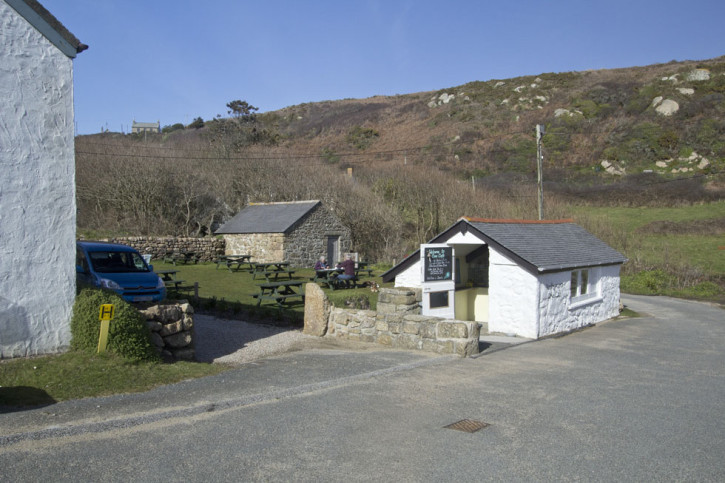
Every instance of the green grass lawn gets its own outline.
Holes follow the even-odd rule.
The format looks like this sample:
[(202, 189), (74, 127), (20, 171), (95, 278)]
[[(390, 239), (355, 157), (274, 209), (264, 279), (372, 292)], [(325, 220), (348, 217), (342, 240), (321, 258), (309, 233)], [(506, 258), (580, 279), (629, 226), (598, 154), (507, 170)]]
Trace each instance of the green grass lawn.
[(579, 207), (575, 211), (584, 221), (584, 225), (593, 223), (599, 227), (608, 226), (610, 231), (604, 229), (598, 234), (608, 243), (620, 250), (631, 260), (653, 265), (690, 265), (714, 274), (725, 274), (725, 251), (719, 248), (725, 246), (725, 235), (694, 235), (685, 233), (655, 234), (640, 230), (648, 224), (659, 221), (666, 221), (686, 225), (686, 223), (698, 220), (725, 218), (725, 202), (714, 203), (669, 208)]
[[(153, 270), (178, 270), (176, 276), (188, 285), (198, 282), (200, 300), (197, 308), (204, 311), (216, 312), (222, 315), (249, 317), (253, 319), (274, 319), (301, 324), (304, 312), (304, 303), (295, 299), (289, 301), (284, 309), (279, 309), (272, 301), (263, 301), (259, 307), (253, 295), (259, 292), (258, 285), (267, 282), (263, 277), (252, 278), (252, 274), (245, 270), (235, 270), (231, 272), (224, 266), (217, 268), (215, 263), (183, 264), (175, 265), (158, 260), (152, 260)], [(326, 287), (322, 287), (334, 305), (341, 307), (351, 302), (367, 299), (370, 308), (374, 310), (377, 304), (377, 294), (373, 293), (366, 287), (333, 291)], [(294, 269), (293, 280), (309, 282), (314, 275), (314, 269)], [(371, 280), (381, 284), (379, 276), (361, 277), (360, 282)], [(283, 275), (279, 280), (288, 280), (288, 275)], [(382, 270), (375, 270), (374, 275), (382, 274)], [(176, 297), (173, 292), (169, 297)]]
[(606, 220), (610, 223), (629, 232), (633, 232), (638, 228), (655, 221), (685, 222), (695, 220), (701, 220), (725, 217), (725, 200), (713, 203), (690, 205), (674, 207), (575, 207), (574, 212), (578, 215), (595, 216)]
[[(725, 303), (725, 248), (725, 234), (688, 234), (688, 224), (699, 223), (703, 220), (717, 220), (725, 218), (725, 201), (712, 203), (666, 208), (624, 207), (577, 207), (573, 209), (576, 220), (628, 257), (629, 261), (622, 269), (622, 291), (645, 294), (659, 294), (715, 301)], [(648, 232), (647, 225), (657, 222), (668, 222), (673, 225), (672, 232), (667, 234)]]

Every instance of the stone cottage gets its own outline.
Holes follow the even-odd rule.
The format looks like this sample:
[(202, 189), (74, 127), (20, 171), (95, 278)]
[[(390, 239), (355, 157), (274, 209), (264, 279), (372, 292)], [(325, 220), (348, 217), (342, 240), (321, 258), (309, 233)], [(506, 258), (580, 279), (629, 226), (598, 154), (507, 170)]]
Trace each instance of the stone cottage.
[(0, 358), (60, 352), (70, 345), (70, 320), (75, 294), (75, 235), (76, 219), (74, 145), (73, 58), (87, 48), (36, 0), (0, 0), (0, 96), (3, 100), (0, 118), (0, 286)]
[(416, 288), (422, 291), (422, 314), (445, 318), (487, 323), (489, 331), (535, 338), (568, 331), (618, 316), (620, 303), (619, 276), (621, 265), (627, 260), (624, 256), (570, 220), (549, 221), (493, 220), (464, 217), (381, 276), (384, 282), (395, 281), (395, 286)]
[(324, 206), (319, 200), (267, 203), (251, 203), (214, 233), (224, 237), (226, 244), (226, 254), (252, 254), (252, 261), (260, 263), (284, 261), (295, 267), (312, 267), (317, 259), (324, 254), (330, 262), (340, 261), (342, 254), (351, 251), (351, 233), (349, 228), (342, 224), (338, 217)]

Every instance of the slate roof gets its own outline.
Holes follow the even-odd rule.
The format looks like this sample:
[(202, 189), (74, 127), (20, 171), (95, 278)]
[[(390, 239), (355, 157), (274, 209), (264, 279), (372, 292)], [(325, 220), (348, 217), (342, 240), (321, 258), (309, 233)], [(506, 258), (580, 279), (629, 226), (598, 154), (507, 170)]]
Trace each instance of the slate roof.
[[(569, 270), (586, 267), (621, 264), (627, 261), (626, 257), (578, 225), (569, 220), (546, 221), (508, 220), (491, 220), (465, 217), (432, 239), (429, 243), (442, 243), (459, 233), (474, 232), (482, 241), (515, 261), (529, 272), (536, 274)], [(388, 282), (419, 259), (419, 249), (381, 276), (383, 281)]]
[(294, 225), (321, 203), (319, 200), (282, 203), (270, 203), (250, 204), (217, 230), (214, 234), (240, 234), (263, 233), (286, 233), (292, 229)]
[(527, 263), (540, 273), (578, 268), (582, 267), (620, 264), (626, 262), (626, 257), (580, 226), (567, 220), (559, 222), (504, 222), (492, 220), (468, 219), (469, 223), (489, 239), (489, 245), (498, 246), (518, 259)]

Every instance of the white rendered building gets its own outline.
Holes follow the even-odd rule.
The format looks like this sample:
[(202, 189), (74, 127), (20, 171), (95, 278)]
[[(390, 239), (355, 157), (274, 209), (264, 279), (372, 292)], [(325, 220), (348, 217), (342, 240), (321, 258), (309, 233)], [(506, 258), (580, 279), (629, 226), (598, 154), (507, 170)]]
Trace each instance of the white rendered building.
[(73, 88), (73, 57), (86, 48), (63, 25), (35, 0), (0, 0), (0, 98), (4, 99), (0, 117), (0, 358), (62, 351), (68, 347), (70, 340), (69, 326), (75, 294), (75, 245), (76, 223)]
[(382, 276), (384, 282), (395, 280), (395, 287), (422, 288), (422, 314), (461, 320), (470, 320), (487, 323), (489, 331), (536, 338), (568, 331), (603, 321), (618, 315), (620, 302), (619, 281), (620, 266), (627, 260), (624, 256), (570, 220), (552, 221), (492, 220), (461, 218), (458, 222), (437, 236)]

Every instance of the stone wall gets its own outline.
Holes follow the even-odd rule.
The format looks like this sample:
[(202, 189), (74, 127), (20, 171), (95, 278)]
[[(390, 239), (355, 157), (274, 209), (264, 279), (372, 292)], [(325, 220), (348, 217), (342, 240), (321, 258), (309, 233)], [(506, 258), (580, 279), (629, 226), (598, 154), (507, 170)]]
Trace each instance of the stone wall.
[[(327, 256), (327, 236), (337, 236), (340, 240), (339, 244), (340, 254), (351, 251), (351, 231), (331, 212), (321, 204), (294, 226), (287, 236), (284, 242), (285, 260), (295, 267), (313, 267), (320, 256)], [(328, 260), (329, 263), (334, 263), (338, 260)]]
[(223, 235), (226, 246), (225, 251), (227, 255), (252, 255), (252, 262), (261, 263), (269, 263), (273, 262), (286, 261), (284, 255), (284, 234), (278, 233), (253, 233), (251, 234), (227, 234)]
[(151, 339), (164, 360), (170, 361), (177, 360), (195, 360), (193, 309), (187, 302), (179, 302), (179, 303), (155, 305), (139, 312), (147, 319), (147, 325), (151, 332)]
[(391, 289), (382, 287), (379, 293), (377, 311), (363, 310), (353, 310), (331, 307), (324, 292), (315, 284), (309, 283), (306, 288), (304, 332), (312, 335), (337, 337), (364, 342), (376, 343), (393, 348), (421, 350), (438, 353), (455, 354), (464, 357), (479, 353), (479, 327), (477, 322), (449, 320), (420, 315), (420, 290), (401, 288)]
[(203, 238), (197, 237), (119, 237), (105, 240), (114, 243), (119, 243), (129, 245), (136, 249), (142, 254), (152, 254), (152, 260), (163, 259), (164, 256), (169, 255), (175, 252), (196, 252), (200, 258), (200, 261), (205, 262), (213, 261), (225, 253), (225, 240), (212, 237), (207, 237)]

